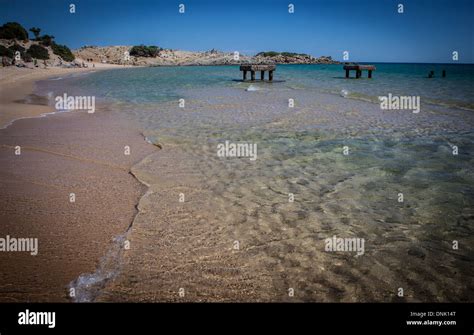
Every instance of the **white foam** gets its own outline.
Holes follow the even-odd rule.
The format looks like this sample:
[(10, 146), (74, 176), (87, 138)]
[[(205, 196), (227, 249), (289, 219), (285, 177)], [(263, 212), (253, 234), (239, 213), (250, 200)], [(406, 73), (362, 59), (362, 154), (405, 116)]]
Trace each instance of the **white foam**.
[(259, 88), (253, 85), (251, 85), (245, 90), (248, 91), (258, 91), (259, 89)]

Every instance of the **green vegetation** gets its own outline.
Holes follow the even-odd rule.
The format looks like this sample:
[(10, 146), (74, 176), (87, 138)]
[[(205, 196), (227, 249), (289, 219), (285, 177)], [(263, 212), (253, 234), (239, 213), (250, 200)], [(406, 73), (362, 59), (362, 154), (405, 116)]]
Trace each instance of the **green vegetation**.
[(268, 51), (266, 52), (261, 52), (257, 54), (256, 55), (256, 56), (269, 57), (273, 57), (281, 54), (278, 52), (272, 51)]
[(30, 31), (34, 34), (35, 40), (38, 40), (39, 39), (39, 35), (41, 30), (42, 29), (33, 27), (28, 30)]
[(130, 54), (131, 56), (142, 57), (157, 57), (162, 49), (156, 46), (150, 46), (140, 45), (138, 46), (133, 46), (131, 50), (130, 49)]
[(32, 58), (40, 59), (44, 60), (49, 59), (49, 54), (47, 49), (39, 45), (33, 44), (35, 45), (31, 45), (27, 52)]
[(28, 39), (28, 33), (25, 28), (22, 27), (19, 23), (13, 22), (9, 22), (4, 24), (4, 25), (0, 27), (0, 39), (6, 39), (10, 40), (14, 39), (18, 40), (27, 41)]
[(74, 60), (76, 58), (68, 47), (64, 45), (60, 45), (53, 42), (51, 45), (51, 47), (53, 51), (53, 53), (59, 56), (65, 61), (70, 62)]
[(27, 52), (23, 53), (21, 56), (23, 61), (25, 62), (29, 62), (33, 61), (33, 59), (31, 55)]
[(303, 57), (310, 57), (310, 55), (302, 53), (296, 53), (286, 52), (282, 52), (281, 55), (288, 57), (302, 56)]
[(17, 44), (15, 44), (9, 47), (9, 48), (14, 54), (17, 51), (19, 51), (21, 55), (22, 54), (24, 53), (26, 49), (23, 47)]
[(14, 52), (10, 49), (2, 45), (0, 45), (0, 56), (5, 56), (11, 58), (13, 58)]
[(48, 47), (49, 46), (53, 46), (51, 45), (55, 42), (53, 41), (55, 37), (50, 35), (46, 35), (46, 34), (37, 38), (37, 41), (39, 41), (41, 45)]
[(21, 59), (27, 62), (32, 61), (31, 56), (27, 53), (25, 48), (15, 43), (15, 44), (9, 47), (0, 46), (0, 56), (5, 56), (10, 58), (14, 58), (16, 53), (16, 52), (20, 52)]
[(257, 54), (256, 55), (256, 56), (269, 57), (273, 57), (281, 55), (281, 56), (290, 57), (294, 57), (298, 56), (303, 57), (310, 57), (310, 55), (302, 53), (283, 52), (267, 51), (265, 52), (261, 52)]
[[(71, 51), (66, 45), (61, 45), (54, 42), (54, 36), (45, 34), (45, 35), (40, 36), (41, 28), (33, 27), (28, 30), (34, 34), (34, 41), (39, 42), (39, 44), (32, 44), (28, 50), (16, 43), (8, 48), (0, 45), (0, 56), (6, 56), (12, 58), (15, 56), (15, 52), (19, 50), (22, 60), (27, 62), (32, 61), (32, 58), (46, 60), (44, 59), (49, 59), (49, 51), (44, 47), (51, 47), (53, 53), (59, 56), (65, 61), (70, 62), (76, 58)], [(0, 27), (0, 38), (4, 39), (28, 41), (28, 32), (19, 23), (13, 22), (9, 22)]]

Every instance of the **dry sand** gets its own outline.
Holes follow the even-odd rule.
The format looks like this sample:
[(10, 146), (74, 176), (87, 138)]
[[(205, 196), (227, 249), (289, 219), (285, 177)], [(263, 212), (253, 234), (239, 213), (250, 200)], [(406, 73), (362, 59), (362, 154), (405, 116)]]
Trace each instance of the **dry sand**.
[[(9, 68), (1, 70), (2, 77), (1, 92), (1, 125), (5, 127), (15, 119), (23, 118), (0, 130), (0, 209), (0, 237), (38, 238), (39, 250), (37, 257), (25, 252), (0, 252), (0, 302), (53, 301), (68, 301), (68, 284), (82, 273), (95, 271), (100, 259), (110, 248), (113, 238), (127, 230), (136, 212), (135, 206), (146, 188), (129, 173), (131, 166), (157, 149), (145, 142), (137, 128), (128, 121), (122, 120), (106, 105), (93, 114), (83, 112), (61, 113), (42, 118), (30, 118), (52, 111), (50, 107), (16, 102), (32, 92), (36, 80), (52, 76), (81, 71), (90, 71), (90, 69), (28, 69)], [(131, 146), (131, 155), (124, 155), (125, 145)], [(14, 151), (15, 146), (21, 146), (21, 155), (17, 156)], [(74, 192), (77, 200), (71, 204), (69, 195)]]

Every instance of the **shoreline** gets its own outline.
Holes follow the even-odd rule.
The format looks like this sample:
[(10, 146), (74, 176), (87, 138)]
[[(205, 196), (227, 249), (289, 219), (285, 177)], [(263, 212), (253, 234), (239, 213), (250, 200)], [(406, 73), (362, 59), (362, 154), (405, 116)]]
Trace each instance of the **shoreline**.
[[(139, 129), (128, 120), (118, 117), (108, 105), (100, 106), (94, 114), (77, 111), (70, 113), (55, 112), (50, 106), (19, 102), (23, 97), (33, 94), (36, 81), (64, 74), (90, 71), (91, 69), (54, 69), (38, 73), (28, 69), (24, 76), (7, 78), (1, 85), (2, 98), (1, 105), (5, 113), (1, 120), (4, 128), (0, 129), (0, 160), (4, 168), (0, 174), (2, 189), (0, 204), (4, 209), (0, 218), (0, 234), (18, 237), (34, 237), (38, 239), (39, 251), (37, 257), (21, 253), (0, 253), (0, 259), (5, 268), (1, 275), (0, 301), (70, 302), (68, 295), (68, 285), (82, 275), (95, 272), (117, 237), (127, 232), (138, 212), (137, 205), (147, 188), (131, 173), (131, 168), (145, 157), (157, 150), (145, 140)], [(23, 150), (21, 156), (12, 156), (13, 148), (19, 144)], [(131, 147), (131, 156), (123, 156), (124, 144)], [(75, 203), (70, 203), (70, 192), (75, 194)], [(100, 70), (123, 68), (122, 66), (111, 66)], [(104, 130), (102, 124), (108, 124)]]
[[(34, 117), (41, 117), (45, 115), (53, 113), (50, 106), (43, 104), (25, 103), (24, 99), (34, 94), (37, 82), (43, 80), (48, 80), (60, 75), (71, 75), (77, 73), (85, 73), (115, 69), (128, 68), (123, 66), (103, 64), (96, 64), (96, 68), (63, 68), (53, 67), (45, 69), (41, 68), (29, 69), (31, 68), (20, 68), (12, 66), (0, 68), (0, 75), (2, 78), (0, 85), (0, 108), (3, 112), (0, 115), (0, 129), (4, 129), (8, 127), (17, 120)], [(29, 105), (29, 109), (24, 107)]]
[[(0, 282), (16, 283), (18, 294), (0, 286), (0, 298), (41, 301), (68, 301), (65, 291), (73, 287), (79, 293), (74, 301), (120, 302), (185, 301), (355, 301), (391, 301), (390, 287), (395, 283), (411, 287), (404, 279), (408, 271), (421, 279), (432, 278), (434, 271), (429, 265), (441, 256), (456, 264), (427, 291), (420, 295), (408, 294), (405, 301), (435, 301), (460, 300), (472, 296), (468, 288), (455, 286), (470, 274), (464, 263), (469, 252), (448, 253), (433, 247), (439, 236), (424, 240), (427, 227), (444, 232), (444, 224), (430, 208), (439, 208), (440, 194), (434, 189), (426, 189), (415, 177), (432, 178), (421, 173), (446, 153), (445, 144), (456, 138), (437, 139), (452, 126), (458, 133), (472, 128), (472, 116), (462, 111), (436, 110), (416, 115), (402, 111), (380, 112), (377, 106), (364, 101), (336, 98), (331, 94), (295, 91), (291, 95), (300, 104), (289, 112), (278, 90), (252, 94), (226, 87), (186, 90), (186, 100), (194, 104), (193, 113), (183, 113), (173, 101), (149, 105), (144, 115), (148, 128), (142, 132), (130, 121), (124, 122), (128, 114), (118, 113), (113, 104), (106, 104), (93, 115), (85, 112), (61, 113), (44, 118), (21, 120), (0, 132), (0, 141), (11, 146), (0, 148), (0, 158), (6, 168), (0, 172), (0, 182), (5, 192), (0, 197), (0, 204), (5, 208), (1, 227), (15, 229), (8, 220), (31, 227), (41, 243), (50, 238), (61, 252), (50, 248), (44, 274), (29, 271), (38, 265), (27, 263), (16, 253), (15, 264), (9, 264)], [(259, 144), (261, 160), (251, 163), (247, 160), (222, 160), (215, 155), (215, 144), (220, 140), (245, 137)], [(323, 242), (326, 237), (348, 233), (368, 240), (367, 258), (355, 258), (323, 253)], [(387, 205), (391, 200), (382, 190), (400, 188), (398, 175), (406, 176), (402, 186), (410, 196), (410, 206), (393, 211)], [(19, 164), (8, 155), (20, 139), (30, 159)], [(87, 201), (78, 209), (73, 206), (65, 207), (69, 193), (79, 187), (77, 199)], [(408, 253), (411, 266), (400, 272), (392, 272), (389, 265), (406, 258)], [(123, 145), (131, 143), (134, 152), (141, 150), (132, 160), (123, 162)], [(62, 292), (51, 289), (47, 295), (38, 297), (29, 291), (64, 285)], [(384, 157), (366, 153), (373, 151), (402, 156), (394, 165)], [(354, 153), (349, 161), (339, 154), (341, 144), (347, 144)], [(167, 143), (158, 151), (150, 145), (151, 137)], [(35, 275), (46, 280), (44, 288), (29, 282)], [(288, 156), (283, 144), (294, 146), (298, 156)], [(288, 191), (298, 195), (298, 202), (286, 203)], [(296, 288), (300, 295), (291, 299), (287, 295), (288, 287)], [(28, 281), (13, 277), (18, 265)], [(420, 157), (418, 149), (427, 154), (411, 166), (409, 157)], [(341, 266), (353, 269), (359, 273), (340, 273)], [(304, 173), (293, 168), (302, 162), (306, 162)], [(385, 200), (382, 206), (374, 206), (373, 197)], [(218, 116), (220, 133), (211, 126)], [(126, 238), (131, 244), (130, 250), (121, 247)], [(364, 190), (370, 197), (362, 197), (355, 188)], [(183, 203), (177, 199), (181, 193), (187, 197)], [(388, 277), (387, 282), (369, 280)], [(398, 141), (402, 136), (414, 143)], [(373, 189), (372, 183), (380, 183), (382, 187)], [(25, 191), (33, 196), (22, 200)], [(421, 188), (421, 193), (413, 191), (414, 186)], [(240, 126), (234, 129), (235, 116)], [(269, 119), (265, 111), (274, 111)], [(441, 180), (450, 187), (451, 180)], [(464, 177), (461, 160), (460, 177)], [(244, 131), (250, 123), (254, 128)]]

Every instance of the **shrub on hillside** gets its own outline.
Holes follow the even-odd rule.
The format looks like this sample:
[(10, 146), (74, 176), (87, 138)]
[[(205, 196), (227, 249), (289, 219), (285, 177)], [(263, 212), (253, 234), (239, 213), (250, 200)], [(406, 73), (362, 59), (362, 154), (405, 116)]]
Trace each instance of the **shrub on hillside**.
[(53, 41), (55, 37), (50, 35), (46, 35), (46, 34), (42, 36), (41, 36), (37, 39), (42, 45), (47, 47), (52, 45), (55, 42)]
[(37, 45), (33, 44), (35, 45), (31, 45), (27, 52), (32, 58), (40, 59), (44, 60), (49, 59), (49, 54), (47, 49), (39, 45)]
[(33, 60), (32, 56), (27, 52), (23, 53), (21, 56), (23, 61), (26, 62), (32, 62)]
[(310, 57), (309, 55), (301, 53), (284, 52), (282, 52), (281, 55), (287, 57), (292, 57), (299, 56), (306, 57)]
[(269, 51), (265, 52), (261, 52), (255, 55), (258, 56), (269, 57), (273, 57), (279, 55), (280, 53), (273, 51)]
[(158, 56), (161, 49), (159, 47), (155, 46), (149, 46), (142, 45), (138, 46), (134, 46), (130, 51), (130, 55), (132, 56), (141, 57), (156, 57)]
[(31, 62), (31, 56), (27, 53), (25, 48), (20, 45), (16, 44), (13, 45), (8, 48), (8, 49), (12, 51), (13, 56), (15, 56), (17, 51), (18, 53), (19, 51), (22, 60), (26, 62)]
[(9, 47), (10, 51), (11, 49), (14, 54), (17, 50), (18, 51), (22, 54), (24, 53), (26, 49), (23, 47), (17, 44), (13, 44), (13, 45)]
[(13, 58), (14, 52), (10, 49), (2, 45), (0, 45), (0, 56), (5, 56), (11, 58)]
[(60, 45), (53, 42), (51, 46), (53, 53), (59, 56), (65, 61), (70, 62), (74, 60), (76, 58), (68, 47), (64, 45)]
[(30, 31), (34, 34), (35, 40), (38, 40), (40, 35), (39, 35), (41, 31), (41, 29), (36, 27), (33, 27), (28, 30)]
[(25, 28), (22, 27), (19, 23), (15, 22), (9, 22), (4, 24), (4, 25), (0, 27), (0, 39), (7, 39), (12, 40), (10, 39), (24, 40), (24, 41), (28, 40), (28, 33)]
[(300, 53), (286, 52), (282, 52), (268, 51), (266, 52), (261, 52), (257, 54), (256, 55), (256, 56), (271, 57), (279, 56), (280, 55), (286, 57), (294, 57), (298, 56), (307, 57), (311, 57), (307, 54)]

